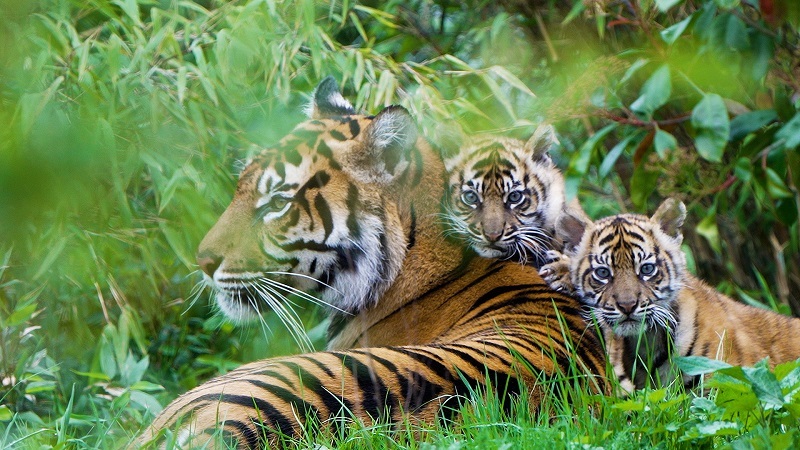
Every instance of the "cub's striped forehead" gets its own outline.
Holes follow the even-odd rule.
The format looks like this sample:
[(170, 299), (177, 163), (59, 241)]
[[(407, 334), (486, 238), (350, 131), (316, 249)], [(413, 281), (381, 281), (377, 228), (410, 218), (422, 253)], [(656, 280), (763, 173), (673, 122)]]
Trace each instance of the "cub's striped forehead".
[(659, 252), (659, 247), (653, 232), (654, 225), (647, 217), (630, 214), (624, 214), (597, 220), (590, 239), (590, 249), (596, 256), (613, 255), (613, 263), (618, 266), (633, 265), (636, 261), (641, 261), (655, 255)]
[(522, 159), (524, 143), (514, 139), (498, 137), (479, 139), (461, 152), (462, 159), (451, 171), (451, 186), (460, 186), (465, 184), (474, 189), (481, 190), (496, 189), (502, 192), (523, 184), (527, 184), (527, 165)]

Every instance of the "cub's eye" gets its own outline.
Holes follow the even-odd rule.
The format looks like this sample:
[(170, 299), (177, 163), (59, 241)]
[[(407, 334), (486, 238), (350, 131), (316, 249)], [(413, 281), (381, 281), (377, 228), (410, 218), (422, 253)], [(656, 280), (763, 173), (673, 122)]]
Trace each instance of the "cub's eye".
[(644, 263), (646, 264), (642, 264), (639, 270), (641, 275), (647, 276), (651, 275), (656, 272), (656, 268), (655, 264), (651, 263)]
[(603, 280), (608, 279), (611, 275), (611, 271), (606, 267), (598, 267), (594, 269), (594, 274), (598, 279)]
[(461, 198), (464, 203), (471, 206), (477, 204), (479, 200), (478, 195), (476, 192), (472, 191), (467, 191), (462, 194)]
[(523, 194), (519, 191), (513, 191), (509, 193), (507, 198), (507, 202), (511, 204), (515, 204), (521, 201), (523, 197)]

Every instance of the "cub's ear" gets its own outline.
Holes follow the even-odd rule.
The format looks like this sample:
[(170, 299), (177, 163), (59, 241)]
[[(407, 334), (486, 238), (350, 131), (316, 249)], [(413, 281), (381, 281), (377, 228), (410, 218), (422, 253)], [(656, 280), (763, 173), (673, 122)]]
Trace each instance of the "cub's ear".
[(658, 223), (662, 231), (669, 236), (681, 242), (682, 238), (681, 228), (686, 218), (686, 206), (681, 202), (672, 198), (666, 198), (661, 204), (651, 218), (652, 221)]
[(313, 94), (313, 100), (307, 111), (310, 118), (314, 119), (318, 119), (342, 116), (347, 115), (352, 115), (356, 113), (354, 107), (344, 98), (339, 90), (336, 80), (332, 77), (328, 76), (320, 82)]
[(545, 159), (549, 160), (549, 156), (548, 152), (553, 146), (559, 142), (555, 134), (555, 130), (553, 126), (548, 124), (540, 124), (536, 129), (531, 137), (527, 142), (524, 147), (527, 154), (531, 155), (532, 161), (537, 161)]
[(410, 159), (410, 151), (415, 145), (417, 138), (417, 129), (415, 123), (407, 110), (400, 106), (389, 106), (376, 115), (373, 120), (362, 133), (363, 139), (361, 148), (357, 150), (358, 154), (353, 156), (354, 171), (363, 175), (367, 175), (369, 181), (388, 184), (392, 182), (408, 167)]
[(580, 244), (583, 237), (586, 232), (593, 224), (587, 215), (582, 210), (567, 206), (561, 212), (555, 223), (556, 236), (562, 240), (564, 244), (564, 250), (568, 253), (573, 253)]
[(454, 120), (447, 120), (436, 125), (433, 131), (424, 135), (428, 136), (438, 149), (444, 161), (445, 167), (448, 172), (452, 171), (467, 155), (462, 150), (468, 139), (461, 126)]

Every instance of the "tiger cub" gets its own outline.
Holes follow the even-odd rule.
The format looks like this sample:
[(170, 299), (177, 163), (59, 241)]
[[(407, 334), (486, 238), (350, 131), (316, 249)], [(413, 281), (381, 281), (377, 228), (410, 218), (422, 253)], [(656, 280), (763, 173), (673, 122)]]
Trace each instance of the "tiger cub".
[(563, 176), (548, 155), (548, 150), (557, 142), (553, 127), (541, 124), (527, 142), (509, 138), (490, 136), (476, 138), (466, 144), (454, 155), (446, 159), (445, 164), (449, 177), (445, 216), (449, 233), (466, 242), (478, 254), (486, 258), (515, 259), (524, 264), (529, 263), (538, 268), (546, 261), (545, 252), (556, 247), (553, 234), (555, 221), (565, 204), (565, 190)]
[[(551, 287), (574, 294), (588, 309), (604, 334), (608, 357), (622, 388), (630, 392), (648, 384), (665, 385), (679, 375), (670, 360), (674, 356), (701, 356), (721, 360), (731, 364), (749, 366), (768, 356), (772, 365), (800, 358), (800, 320), (743, 304), (720, 293), (687, 272), (685, 256), (680, 247), (682, 240), (681, 228), (686, 216), (685, 205), (673, 199), (666, 199), (652, 217), (632, 214), (622, 214), (601, 219), (594, 223), (584, 215), (566, 213), (556, 221), (557, 234), (565, 241), (565, 254), (549, 253), (557, 260), (542, 267), (540, 272)], [(698, 381), (685, 376), (682, 381), (688, 386)]]

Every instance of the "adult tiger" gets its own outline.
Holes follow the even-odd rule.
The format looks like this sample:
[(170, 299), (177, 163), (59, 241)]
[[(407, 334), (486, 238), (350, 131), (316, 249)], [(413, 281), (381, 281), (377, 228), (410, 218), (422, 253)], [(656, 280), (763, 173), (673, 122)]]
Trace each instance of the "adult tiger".
[[(567, 246), (565, 254), (542, 268), (542, 273), (552, 287), (575, 294), (589, 309), (603, 331), (609, 359), (622, 388), (628, 392), (652, 384), (658, 386), (670, 383), (680, 375), (673, 362), (673, 356), (702, 356), (748, 367), (768, 356), (772, 365), (800, 358), (800, 320), (738, 302), (720, 293), (689, 273), (681, 246), (682, 238), (681, 228), (686, 216), (685, 205), (673, 199), (666, 199), (651, 217), (634, 214), (619, 214), (593, 222), (584, 215), (562, 214), (555, 227)], [(684, 376), (682, 380), (688, 387), (697, 382), (693, 377)]]
[(328, 351), (253, 362), (193, 389), (168, 405), (145, 435), (148, 440), (164, 429), (177, 429), (180, 442), (200, 442), (219, 427), (243, 447), (264, 448), (278, 434), (298, 434), (305, 416), (325, 420), (350, 413), (359, 420), (399, 420), (406, 414), (423, 421), (433, 421), (446, 399), (469, 394), (489, 380), (518, 393), (521, 382), (530, 387), (533, 405), (538, 404), (539, 382), (577, 367), (604, 380), (605, 358), (596, 336), (585, 333), (577, 302), (548, 288), (532, 267), (465, 256), (462, 248), (443, 239), (436, 220), (445, 182), (443, 162), (424, 140), (418, 139), (413, 121), (405, 109), (392, 105), (374, 116), (357, 115), (329, 77), (316, 89), (310, 120), (300, 124), (274, 148), (265, 150), (243, 170), (233, 201), (200, 245), (197, 261), (218, 288), (217, 300), (222, 310), (237, 319), (255, 315), (262, 307), (264, 297), (314, 289), (330, 307), (334, 318)]

